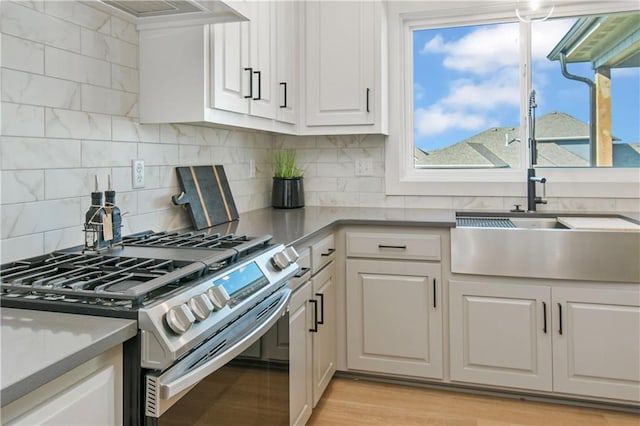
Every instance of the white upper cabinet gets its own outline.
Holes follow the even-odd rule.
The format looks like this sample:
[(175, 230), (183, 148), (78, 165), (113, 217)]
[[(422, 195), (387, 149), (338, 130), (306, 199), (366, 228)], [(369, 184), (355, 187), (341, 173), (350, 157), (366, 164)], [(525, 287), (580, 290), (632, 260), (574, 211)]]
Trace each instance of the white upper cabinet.
[(299, 61), (298, 48), (298, 3), (293, 1), (276, 1), (276, 75), (275, 80), (277, 84), (275, 97), (277, 105), (276, 119), (280, 121), (293, 124), (297, 123), (297, 111), (296, 107), (298, 91), (298, 65)]
[(140, 123), (209, 123), (291, 134), (330, 134), (387, 133), (387, 96), (384, 29), (386, 25), (383, 2), (366, 0), (333, 2), (315, 1), (264, 0), (243, 3), (250, 21), (140, 30)]
[(250, 68), (249, 45), (250, 31), (248, 22), (221, 24), (213, 26), (211, 45), (212, 49), (212, 68), (213, 74), (211, 80), (211, 104), (212, 108), (244, 114), (249, 114), (249, 100), (251, 96), (249, 87), (253, 74)]
[(304, 60), (305, 92), (304, 101), (306, 109), (301, 133), (387, 133), (386, 109), (386, 84), (383, 80), (383, 55), (385, 47), (381, 34), (384, 24), (383, 5), (379, 2), (361, 0), (333, 2), (314, 1), (305, 3), (304, 24), (305, 31)]

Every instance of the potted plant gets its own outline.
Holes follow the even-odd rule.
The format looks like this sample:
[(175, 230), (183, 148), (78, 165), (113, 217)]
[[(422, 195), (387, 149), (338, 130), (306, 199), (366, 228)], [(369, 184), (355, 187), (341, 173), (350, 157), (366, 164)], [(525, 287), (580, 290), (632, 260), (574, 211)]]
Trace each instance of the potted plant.
[(302, 170), (297, 166), (296, 159), (296, 152), (293, 150), (281, 150), (274, 153), (274, 172), (272, 194), (272, 206), (275, 208), (298, 208), (304, 206), (304, 192)]

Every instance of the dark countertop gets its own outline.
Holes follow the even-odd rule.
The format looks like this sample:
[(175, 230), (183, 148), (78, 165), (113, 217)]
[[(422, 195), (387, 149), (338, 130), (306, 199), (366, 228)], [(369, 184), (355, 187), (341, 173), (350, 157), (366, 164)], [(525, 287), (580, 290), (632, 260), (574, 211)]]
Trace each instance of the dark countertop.
[(15, 400), (100, 354), (136, 335), (137, 331), (137, 324), (135, 320), (122, 319), (6, 308), (1, 309), (1, 373), (0, 380), (1, 388), (0, 399), (3, 406)]
[(384, 208), (313, 207), (308, 206), (297, 209), (281, 209), (265, 208), (241, 214), (238, 221), (213, 227), (210, 232), (230, 232), (255, 236), (269, 234), (273, 236), (273, 241), (287, 245), (299, 243), (310, 238), (314, 235), (337, 225), (349, 224), (368, 225), (413, 226), (436, 227), (455, 227), (455, 210), (418, 209)]

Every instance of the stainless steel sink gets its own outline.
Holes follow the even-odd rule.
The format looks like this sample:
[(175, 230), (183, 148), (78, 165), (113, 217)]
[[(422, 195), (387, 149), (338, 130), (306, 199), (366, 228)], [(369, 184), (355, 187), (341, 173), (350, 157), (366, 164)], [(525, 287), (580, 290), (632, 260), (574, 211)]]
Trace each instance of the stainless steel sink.
[(559, 223), (555, 215), (519, 213), (496, 214), (463, 212), (457, 215), (457, 226), (451, 230), (451, 267), (453, 273), (484, 275), (595, 281), (606, 282), (640, 282), (640, 232), (618, 232), (579, 230), (572, 230)]
[(504, 216), (471, 216), (464, 214), (456, 216), (456, 226), (460, 228), (488, 228), (511, 229), (569, 229), (558, 221), (556, 217), (519, 216), (508, 217)]

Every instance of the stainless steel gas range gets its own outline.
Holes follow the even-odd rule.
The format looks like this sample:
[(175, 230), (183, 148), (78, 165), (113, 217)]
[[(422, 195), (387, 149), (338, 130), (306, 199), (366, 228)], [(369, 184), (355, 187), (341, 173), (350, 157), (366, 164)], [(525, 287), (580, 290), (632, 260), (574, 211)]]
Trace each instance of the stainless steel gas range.
[[(290, 294), (288, 281), (298, 270), (296, 250), (271, 243), (271, 236), (252, 237), (201, 232), (154, 232), (148, 231), (124, 237), (122, 246), (95, 253), (76, 248), (0, 265), (0, 305), (8, 307), (137, 319), (139, 334), (124, 345), (124, 394), (125, 424), (159, 424), (175, 422), (189, 424), (196, 421), (213, 424), (226, 419), (223, 424), (246, 424), (242, 410), (227, 414), (222, 411), (228, 404), (217, 400), (233, 397), (227, 380), (251, 373), (252, 381), (274, 367), (272, 361), (250, 351), (285, 314)], [(272, 395), (271, 390), (254, 386), (255, 400), (262, 405), (258, 418), (262, 418), (273, 409), (279, 424), (288, 424), (288, 394), (285, 399), (287, 407), (274, 408), (264, 401), (283, 399)], [(262, 377), (266, 386), (274, 380)], [(205, 400), (206, 410), (197, 402)], [(283, 369), (280, 361), (274, 369)], [(245, 389), (236, 394), (247, 394)]]

